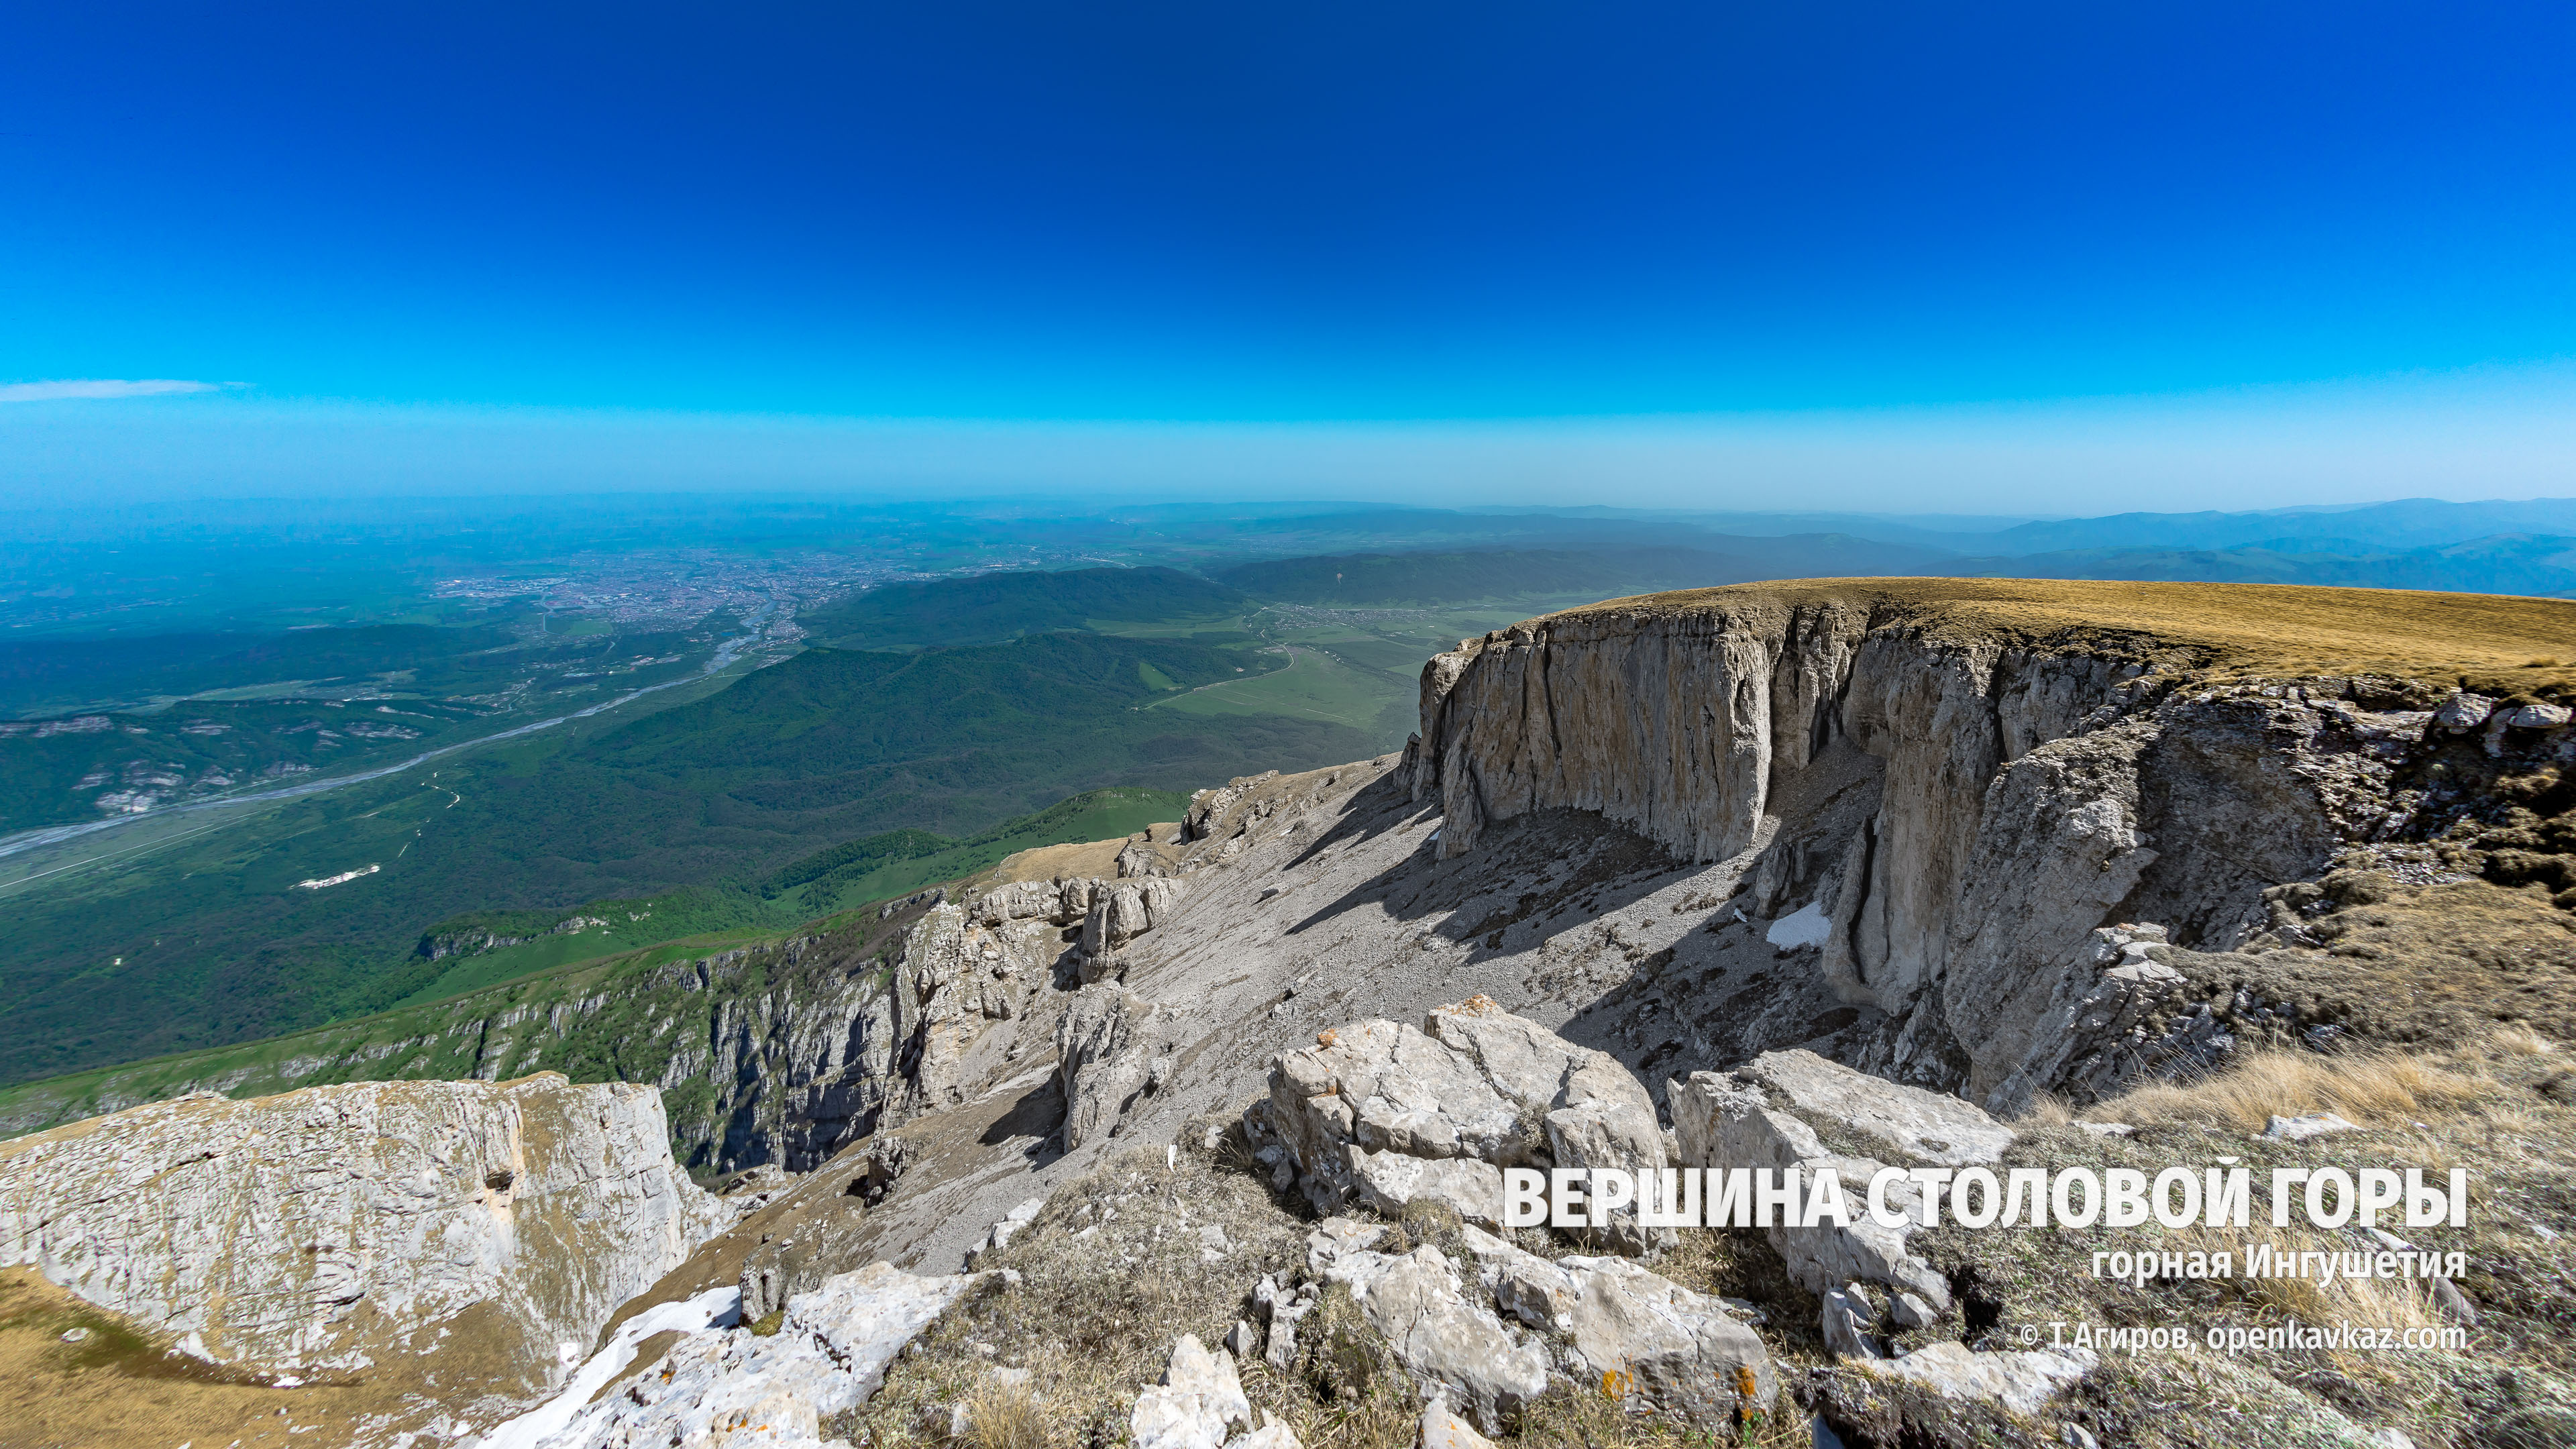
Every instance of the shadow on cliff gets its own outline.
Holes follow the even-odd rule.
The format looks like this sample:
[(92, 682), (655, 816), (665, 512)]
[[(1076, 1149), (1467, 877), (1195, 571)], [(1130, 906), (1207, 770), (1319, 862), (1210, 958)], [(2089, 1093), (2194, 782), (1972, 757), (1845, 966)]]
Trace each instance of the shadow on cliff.
[[(1707, 868), (1678, 860), (1657, 843), (1589, 812), (1552, 808), (1489, 827), (1468, 855), (1441, 861), (1436, 830), (1399, 862), (1304, 916), (1284, 932), (1293, 937), (1362, 905), (1376, 902), (1397, 921), (1410, 922), (1447, 917), (1431, 929), (1450, 940), (1472, 945), (1474, 962), (1509, 953), (1505, 939), (1515, 927), (1574, 908), (1581, 913), (1568, 928), (1625, 906)], [(1338, 825), (1298, 855), (1292, 865), (1305, 863), (1338, 841), (1366, 840), (1436, 812), (1436, 805), (1412, 805), (1390, 777), (1360, 791)], [(1382, 801), (1365, 798), (1382, 791)]]
[[(1658, 843), (1597, 813), (1558, 807), (1490, 824), (1465, 856), (1441, 861), (1434, 832), (1401, 860), (1297, 920), (1284, 934), (1292, 937), (1373, 904), (1394, 920), (1466, 947), (1465, 966), (1508, 960), (1529, 968), (1518, 1009), (1551, 997), (1569, 1010), (1556, 1029), (1566, 1040), (1609, 1053), (1639, 1075), (1659, 1101), (1665, 1076), (1726, 1067), (1768, 1050), (1801, 1045), (1838, 1059), (1858, 1054), (1870, 1038), (1888, 1029), (1885, 1013), (1841, 1001), (1823, 979), (1813, 948), (1779, 952), (1762, 938), (1763, 921), (1738, 921), (1724, 907), (1740, 897), (1729, 865), (1682, 860)], [(1333, 828), (1298, 855), (1301, 865), (1335, 846), (1420, 822), (1437, 807), (1415, 804), (1392, 777), (1363, 790)], [(1642, 938), (1608, 918), (1681, 885), (1667, 922), (1682, 928)], [(1572, 951), (1544, 951), (1550, 941), (1571, 944)], [(1704, 891), (1688, 886), (1710, 876)]]
[(1436, 803), (1412, 801), (1402, 768), (1384, 773), (1353, 792), (1341, 810), (1334, 825), (1297, 853), (1288, 863), (1291, 868), (1308, 864), (1329, 850), (1362, 845), (1438, 810)]
[(1062, 1136), (1058, 1130), (1065, 1117), (1065, 1103), (1057, 1077), (1052, 1074), (1023, 1094), (999, 1117), (992, 1121), (976, 1139), (979, 1146), (1000, 1146), (1017, 1139), (1035, 1139), (1025, 1152), (1031, 1168), (1042, 1168), (1063, 1155)]

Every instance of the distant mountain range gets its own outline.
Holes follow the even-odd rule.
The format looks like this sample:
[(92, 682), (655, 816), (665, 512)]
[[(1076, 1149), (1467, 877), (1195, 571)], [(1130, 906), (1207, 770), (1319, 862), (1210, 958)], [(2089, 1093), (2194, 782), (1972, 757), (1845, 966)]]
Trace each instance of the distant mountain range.
[(2420, 499), (2348, 508), (2169, 514), (2131, 513), (2084, 519), (2025, 523), (1988, 535), (1960, 535), (1953, 545), (1960, 551), (2018, 555), (2065, 550), (2155, 548), (2220, 550), (2245, 548), (2339, 554), (2432, 548), (2503, 535), (2576, 536), (2576, 499), (2457, 503)]
[(1260, 600), (1319, 606), (1364, 607), (1582, 595), (1601, 597), (1785, 577), (1913, 575), (1932, 571), (1946, 557), (1923, 549), (1834, 533), (1773, 538), (1715, 538), (1714, 547), (1616, 548), (1593, 550), (1494, 549), (1323, 555), (1252, 563), (1218, 571), (1214, 577)]
[[(2576, 597), (2576, 500), (2468, 503), (2408, 500), (2355, 508), (2119, 515), (2091, 519), (2023, 522), (1988, 530), (1924, 527), (1917, 521), (1850, 515), (1633, 515), (1593, 509), (1571, 518), (1551, 514), (1447, 515), (1437, 529), (1461, 537), (1465, 546), (1323, 554), (1215, 568), (1211, 577), (1257, 597), (1285, 602), (1365, 606), (1596, 591), (1603, 595), (1796, 577), (1959, 575), (1964, 576), (2278, 583)], [(1566, 547), (1536, 549), (1517, 546), (1552, 526)], [(1418, 540), (1436, 527), (1409, 515), (1401, 531)], [(1642, 529), (1654, 529), (1664, 547), (1627, 546)]]
[(2382, 550), (2337, 539), (2349, 549), (2292, 538), (2276, 538), (2236, 548), (2131, 547), (2057, 550), (2000, 559), (1958, 559), (1948, 571), (1972, 576), (2220, 582), (2257, 582), (2563, 597), (2576, 597), (2576, 536), (2507, 534), (2427, 547)]
[[(2347, 554), (2429, 548), (2504, 535), (2576, 536), (2576, 498), (2456, 503), (2431, 499), (2412, 499), (2365, 505), (2190, 513), (2133, 512), (2074, 519), (1986, 518), (1956, 515), (1891, 515), (1846, 513), (1654, 512), (1597, 508), (1456, 515), (1458, 519), (1482, 519), (1496, 543), (1512, 542), (1549, 526), (1581, 529), (1587, 546), (1602, 532), (1627, 537), (1642, 529), (1658, 530), (1661, 544), (1724, 549), (1719, 537), (1763, 537), (1832, 533), (1970, 557), (2013, 556), (2090, 549), (2162, 549), (2219, 550), (2260, 547), (2277, 551)], [(1416, 520), (1408, 531), (1422, 533), (1427, 526)]]

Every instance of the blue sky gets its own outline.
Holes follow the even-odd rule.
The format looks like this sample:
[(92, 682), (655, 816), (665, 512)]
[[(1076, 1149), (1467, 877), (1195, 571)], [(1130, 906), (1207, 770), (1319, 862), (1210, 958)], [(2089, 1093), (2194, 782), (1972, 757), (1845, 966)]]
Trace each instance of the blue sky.
[[(1810, 487), (1866, 505), (2027, 507), (2073, 488), (2275, 500), (2574, 492), (2576, 118), (2565, 73), (2576, 13), (2549, 5), (1094, 5), (965, 3), (928, 6), (97, 5), (20, 11), (0, 61), (0, 488), (234, 492), (331, 486), (473, 491), (513, 468), (544, 486), (611, 486), (657, 464), (683, 483), (1006, 488), (1072, 478), (1296, 492), (1584, 487), (1659, 504)], [(112, 379), (160, 383), (151, 397), (62, 396)]]

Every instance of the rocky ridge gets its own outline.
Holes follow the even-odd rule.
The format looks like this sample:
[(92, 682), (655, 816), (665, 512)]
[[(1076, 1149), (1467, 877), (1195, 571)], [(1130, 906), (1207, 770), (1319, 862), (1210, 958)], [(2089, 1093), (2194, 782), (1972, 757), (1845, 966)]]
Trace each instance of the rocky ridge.
[[(1496, 824), (1551, 809), (1581, 809), (1627, 825), (1682, 858), (1713, 863), (1753, 854), (1747, 912), (1776, 918), (1810, 906), (1827, 922), (1814, 967), (1842, 998), (1890, 1017), (1863, 1055), (1871, 1068), (2011, 1109), (2078, 1080), (2099, 1091), (2153, 1061), (2105, 1064), (2161, 979), (2110, 976), (2091, 933), (2124, 921), (2156, 922), (2174, 947), (2228, 953), (2264, 929), (2266, 889), (2320, 876), (2339, 855), (2423, 831), (2442, 795), (2406, 779), (2406, 764), (2493, 716), (2472, 697), (2379, 679), (2325, 678), (2209, 687), (2192, 682), (2191, 650), (2150, 638), (2016, 639), (2007, 631), (1961, 637), (1862, 591), (1805, 601), (1719, 589), (1654, 607), (1595, 606), (1470, 641), (1429, 665), (1409, 788), (1443, 810), (1442, 855), (1466, 855)], [(1839, 751), (1868, 781), (1849, 821), (1784, 816), (1777, 802)], [(2541, 708), (2480, 738), (2490, 755), (2546, 768), (2567, 751), (2563, 720)]]
[(0, 1143), (0, 1264), (22, 1264), (201, 1360), (286, 1379), (357, 1373), (410, 1359), (461, 1333), (499, 1367), (484, 1389), (505, 1399), (552, 1384), (617, 1309), (685, 1259), (733, 1215), (672, 1165), (657, 1091), (623, 1084), (577, 1086), (552, 1073), (505, 1083), (374, 1083), (318, 1088), (248, 1102), (199, 1095)]

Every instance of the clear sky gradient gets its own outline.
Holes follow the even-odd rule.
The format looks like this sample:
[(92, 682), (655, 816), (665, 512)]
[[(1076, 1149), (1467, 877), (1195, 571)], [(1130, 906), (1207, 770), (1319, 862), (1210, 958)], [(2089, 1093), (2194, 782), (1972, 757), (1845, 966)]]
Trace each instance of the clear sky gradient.
[(1045, 487), (1538, 494), (1580, 486), (1623, 501), (1762, 507), (1766, 489), (1822, 490), (1797, 506), (2030, 508), (2089, 488), (2136, 507), (2575, 492), (2576, 10), (2544, 4), (1435, 5), (951, 4), (929, 5), (83, 5), (21, 10), (0, 58), (0, 493), (782, 485), (924, 490)]

